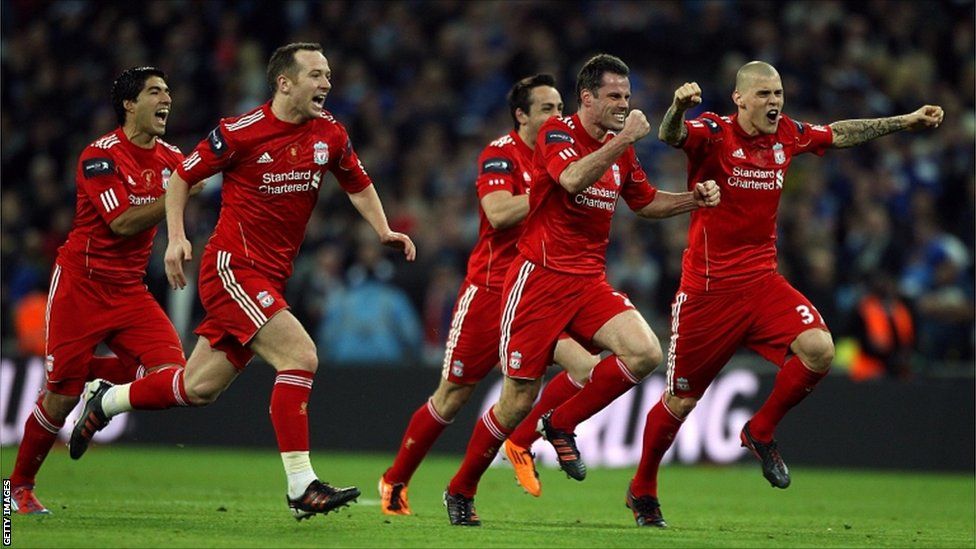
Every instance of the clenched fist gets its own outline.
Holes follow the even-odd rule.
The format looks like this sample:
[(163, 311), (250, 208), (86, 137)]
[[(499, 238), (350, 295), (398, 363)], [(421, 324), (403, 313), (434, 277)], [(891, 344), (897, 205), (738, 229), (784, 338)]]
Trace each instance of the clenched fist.
[(682, 112), (694, 107), (702, 102), (701, 89), (696, 82), (686, 83), (675, 90), (673, 104), (675, 109)]

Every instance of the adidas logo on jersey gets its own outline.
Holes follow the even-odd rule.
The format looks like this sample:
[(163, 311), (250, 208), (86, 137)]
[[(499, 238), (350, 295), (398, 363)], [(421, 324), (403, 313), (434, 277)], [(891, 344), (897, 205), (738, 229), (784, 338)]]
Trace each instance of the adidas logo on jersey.
[(257, 160), (257, 163), (262, 164), (267, 163), (271, 163), (273, 162), (273, 158), (271, 156), (268, 152), (264, 152)]
[(733, 152), (731, 156), (735, 158), (743, 159), (747, 158), (746, 157), (742, 148), (739, 148)]

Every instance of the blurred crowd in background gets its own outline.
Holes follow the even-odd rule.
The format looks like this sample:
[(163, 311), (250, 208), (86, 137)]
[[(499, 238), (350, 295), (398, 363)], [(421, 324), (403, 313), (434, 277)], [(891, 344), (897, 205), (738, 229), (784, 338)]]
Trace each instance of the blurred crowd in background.
[[(686, 182), (686, 155), (659, 142), (654, 134), (677, 85), (696, 80), (704, 91), (703, 110), (729, 115), (735, 71), (746, 61), (760, 59), (774, 64), (782, 74), (789, 116), (814, 123), (902, 114), (929, 103), (944, 107), (946, 120), (936, 131), (895, 134), (857, 148), (797, 159), (788, 174), (779, 212), (780, 270), (815, 303), (838, 339), (838, 363), (858, 377), (927, 375), (951, 366), (971, 373), (974, 346), (974, 135), (976, 131), (973, 2), (965, 1), (752, 2), (748, 1), (619, 2), (465, 1), (168, 1), (120, 2), (2, 0), (2, 188), (0, 196), (3, 349), (6, 356), (43, 347), (43, 307), (53, 260), (73, 221), (76, 159), (84, 147), (116, 126), (108, 95), (112, 81), (123, 68), (151, 64), (166, 70), (174, 104), (165, 139), (188, 153), (222, 117), (240, 114), (269, 99), (265, 64), (275, 47), (291, 41), (320, 41), (331, 64), (333, 89), (325, 105), (344, 123), (381, 196), (394, 229), (410, 233), (419, 248), (414, 265), (381, 248), (335, 184), (324, 187), (288, 290), (288, 302), (317, 342), (322, 360), (336, 364), (439, 365), (453, 305), (478, 228), (475, 161), (482, 147), (512, 127), (504, 95), (516, 79), (541, 71), (556, 74), (568, 114), (575, 111), (575, 72), (590, 55), (603, 51), (620, 56), (631, 67), (632, 107), (644, 110), (655, 131), (636, 145), (643, 165), (658, 188), (681, 191)], [(669, 336), (669, 305), (678, 284), (687, 217), (647, 223), (619, 207), (608, 253), (608, 278), (632, 298), (663, 340)], [(172, 312), (188, 348), (202, 311), (193, 292), (174, 299), (166, 285), (162, 259), (165, 229), (160, 231), (149, 267), (148, 286)], [(220, 211), (219, 177), (187, 210), (197, 259)]]

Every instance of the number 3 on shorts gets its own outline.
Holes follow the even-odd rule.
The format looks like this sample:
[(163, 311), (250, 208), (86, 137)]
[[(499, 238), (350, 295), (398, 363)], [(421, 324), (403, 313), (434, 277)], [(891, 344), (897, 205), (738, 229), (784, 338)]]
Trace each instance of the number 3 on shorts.
[[(814, 322), (815, 318), (812, 313), (809, 306), (804, 305), (798, 305), (795, 310), (801, 315), (801, 319), (804, 324), (810, 324)], [(816, 309), (813, 310), (816, 311)]]

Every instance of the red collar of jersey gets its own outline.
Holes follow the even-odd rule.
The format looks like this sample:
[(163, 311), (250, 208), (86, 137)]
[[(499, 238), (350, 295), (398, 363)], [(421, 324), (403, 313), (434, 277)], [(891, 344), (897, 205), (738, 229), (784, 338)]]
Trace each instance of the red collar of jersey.
[(579, 113), (576, 113), (570, 117), (573, 125), (577, 128), (576, 134), (579, 139), (588, 142), (591, 147), (599, 148), (609, 138), (616, 134), (610, 130), (606, 132), (602, 141), (594, 138), (587, 131), (580, 118)]

